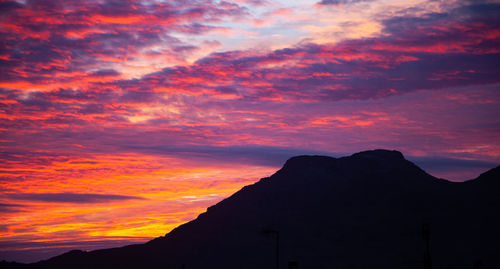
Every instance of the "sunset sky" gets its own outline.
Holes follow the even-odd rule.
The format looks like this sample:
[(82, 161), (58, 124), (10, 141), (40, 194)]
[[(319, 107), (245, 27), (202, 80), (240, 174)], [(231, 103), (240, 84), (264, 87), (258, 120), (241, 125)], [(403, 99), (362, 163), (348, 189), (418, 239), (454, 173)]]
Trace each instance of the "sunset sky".
[(290, 0), (166, 1), (0, 0), (0, 259), (32, 262), (73, 249), (89, 250), (141, 242), (163, 235), (178, 225), (194, 218), (208, 207), (247, 185), (273, 173), (291, 156), (303, 154), (320, 154), (338, 157), (375, 148), (395, 149), (433, 175), (456, 181), (471, 179), (500, 163), (500, 1), (408, 0)]

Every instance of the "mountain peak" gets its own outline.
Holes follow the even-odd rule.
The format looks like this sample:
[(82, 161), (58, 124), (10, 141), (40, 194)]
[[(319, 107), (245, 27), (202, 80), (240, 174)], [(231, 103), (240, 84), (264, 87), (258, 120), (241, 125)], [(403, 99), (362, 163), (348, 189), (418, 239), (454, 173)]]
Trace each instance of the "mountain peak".
[(406, 160), (401, 152), (393, 150), (377, 149), (356, 153), (350, 156), (338, 158), (314, 155), (305, 155), (293, 157), (288, 160), (280, 171), (282, 172), (289, 171), (310, 171), (314, 170), (343, 171), (349, 171), (355, 173), (355, 174), (367, 172), (384, 172), (399, 170), (404, 170), (409, 169), (413, 171), (415, 170), (423, 171), (412, 163)]
[(371, 150), (359, 152), (347, 157), (337, 158), (327, 156), (315, 155), (304, 155), (296, 156), (291, 158), (285, 163), (284, 167), (303, 167), (311, 165), (319, 166), (334, 162), (337, 160), (342, 159), (354, 161), (358, 161), (360, 159), (370, 159), (382, 161), (387, 162), (397, 162), (406, 161), (406, 160), (401, 152), (394, 150), (378, 149), (374, 149), (376, 150)]
[(337, 158), (327, 156), (315, 155), (301, 155), (297, 156), (294, 156), (287, 160), (283, 167), (283, 169), (292, 168), (303, 168), (313, 166), (323, 166), (330, 163), (334, 162)]
[[(398, 151), (394, 150), (378, 149), (374, 149), (376, 150), (371, 150), (359, 152), (347, 157), (343, 157), (339, 159), (350, 159), (367, 158), (391, 161), (404, 161), (405, 159), (402, 153)], [(301, 155), (292, 157), (286, 161), (284, 167), (298, 166), (301, 167), (309, 165), (316, 165), (314, 166), (322, 165), (326, 163), (333, 162), (338, 159), (333, 157), (317, 155)]]
[(405, 160), (405, 159), (402, 153), (398, 151), (394, 150), (378, 149), (374, 149), (376, 150), (372, 150), (364, 151), (351, 155), (351, 157), (358, 157), (373, 158), (377, 158), (389, 160)]
[(410, 169), (411, 171), (416, 170), (423, 171), (412, 163), (404, 158), (403, 154), (399, 151), (393, 150), (376, 149), (367, 151), (359, 152), (345, 158), (348, 163), (356, 169), (362, 168), (367, 169), (371, 171), (383, 171), (405, 170)]
[[(498, 228), (500, 221), (497, 211), (500, 205), (499, 188), (489, 183), (498, 181), (500, 167), (493, 169), (467, 184), (444, 182), (428, 174), (409, 161), (399, 151), (378, 149), (357, 153), (346, 157), (336, 158), (324, 156), (298, 156), (290, 158), (278, 172), (271, 176), (244, 188), (208, 209), (196, 219), (178, 227), (163, 237), (153, 240), (146, 244), (113, 249), (85, 252), (72, 252), (35, 264), (32, 268), (252, 268), (266, 268), (276, 263), (283, 268), (290, 260), (299, 263), (301, 268), (357, 267), (362, 268), (399, 268), (408, 261), (416, 260), (424, 251), (424, 243), (420, 235), (423, 223), (432, 225), (433, 260), (435, 267), (444, 268), (450, 265), (470, 264), (476, 259), (480, 259), (493, 268), (499, 268), (498, 252), (500, 239)], [(280, 255), (277, 261), (274, 254), (276, 240), (280, 243)], [(264, 227), (276, 231), (276, 236), (263, 234)]]

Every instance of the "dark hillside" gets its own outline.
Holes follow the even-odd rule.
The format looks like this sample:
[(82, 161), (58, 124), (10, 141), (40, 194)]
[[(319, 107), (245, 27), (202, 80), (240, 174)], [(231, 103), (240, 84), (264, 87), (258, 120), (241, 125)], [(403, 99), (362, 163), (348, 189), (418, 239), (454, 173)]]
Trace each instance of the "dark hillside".
[(279, 231), (279, 268), (288, 268), (288, 262), (293, 261), (301, 268), (424, 268), (425, 242), (422, 237), (423, 223), (430, 227), (430, 251), (433, 268), (472, 268), (474, 263), (482, 263), (484, 268), (500, 268), (500, 211), (499, 167), (489, 171), (466, 183), (454, 183), (433, 177), (412, 163), (406, 160), (399, 151), (376, 150), (357, 153), (348, 157), (336, 158), (321, 156), (300, 156), (289, 159), (282, 168), (270, 177), (245, 187), (230, 197), (209, 208), (195, 220), (180, 226), (163, 237), (157, 238), (145, 244), (87, 252), (75, 251), (31, 265), (37, 268), (276, 268), (276, 244)]

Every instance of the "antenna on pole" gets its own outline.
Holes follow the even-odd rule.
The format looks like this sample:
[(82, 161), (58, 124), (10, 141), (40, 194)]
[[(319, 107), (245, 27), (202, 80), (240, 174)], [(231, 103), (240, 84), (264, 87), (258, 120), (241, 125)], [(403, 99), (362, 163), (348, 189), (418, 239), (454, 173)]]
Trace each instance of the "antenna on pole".
[(430, 224), (426, 223), (425, 222), (422, 226), (422, 236), (424, 240), (426, 245), (426, 249), (424, 255), (424, 269), (432, 269), (432, 263), (430, 251), (430, 232), (431, 234), (430, 228)]
[(279, 231), (277, 230), (269, 229), (265, 229), (261, 231), (265, 234), (275, 234), (276, 236), (276, 269), (279, 269), (279, 242), (280, 238)]

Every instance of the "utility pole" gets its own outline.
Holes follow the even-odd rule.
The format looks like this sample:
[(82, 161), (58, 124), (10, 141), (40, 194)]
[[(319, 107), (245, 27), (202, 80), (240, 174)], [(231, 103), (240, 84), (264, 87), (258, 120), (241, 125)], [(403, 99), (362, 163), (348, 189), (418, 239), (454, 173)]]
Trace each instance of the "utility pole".
[(276, 269), (279, 269), (279, 244), (280, 238), (279, 231), (270, 229), (264, 229), (262, 232), (265, 234), (272, 234), (276, 235)]
[(430, 225), (426, 223), (425, 222), (422, 226), (422, 234), (424, 241), (425, 239), (426, 249), (424, 255), (424, 269), (432, 269), (432, 263), (430, 251)]

